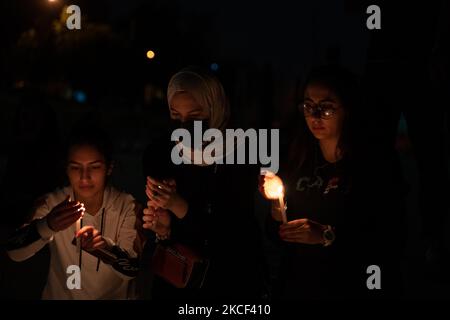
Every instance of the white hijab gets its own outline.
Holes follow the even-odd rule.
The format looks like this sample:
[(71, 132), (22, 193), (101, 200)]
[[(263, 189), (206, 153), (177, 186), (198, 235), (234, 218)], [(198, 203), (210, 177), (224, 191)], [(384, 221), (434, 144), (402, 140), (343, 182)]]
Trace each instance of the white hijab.
[(210, 128), (216, 128), (223, 132), (225, 131), (229, 118), (229, 103), (222, 85), (218, 79), (213, 75), (199, 68), (193, 67), (189, 67), (183, 69), (174, 75), (172, 77), (169, 82), (167, 92), (167, 99), (170, 106), (171, 101), (175, 94), (181, 92), (186, 92), (192, 95), (194, 98), (200, 105), (208, 113), (209, 117), (208, 123)]

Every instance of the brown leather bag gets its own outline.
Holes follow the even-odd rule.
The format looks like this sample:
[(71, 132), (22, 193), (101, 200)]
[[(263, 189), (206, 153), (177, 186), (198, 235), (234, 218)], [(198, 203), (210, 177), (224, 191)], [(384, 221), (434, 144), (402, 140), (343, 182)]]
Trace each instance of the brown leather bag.
[(162, 242), (157, 244), (155, 250), (152, 260), (152, 269), (154, 273), (169, 283), (178, 288), (184, 288), (188, 287), (193, 288), (201, 288), (205, 279), (207, 271), (209, 267), (209, 260), (202, 257), (188, 246), (178, 243), (166, 243)]

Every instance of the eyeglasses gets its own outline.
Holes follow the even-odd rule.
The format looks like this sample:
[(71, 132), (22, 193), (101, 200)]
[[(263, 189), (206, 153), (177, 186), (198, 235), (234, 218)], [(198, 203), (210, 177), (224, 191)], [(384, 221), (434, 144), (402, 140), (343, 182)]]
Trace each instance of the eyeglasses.
[(304, 113), (305, 117), (311, 117), (325, 119), (330, 119), (335, 116), (337, 109), (337, 108), (334, 104), (329, 102), (325, 102), (317, 104), (310, 102), (305, 102), (299, 105), (299, 109), (302, 108)]

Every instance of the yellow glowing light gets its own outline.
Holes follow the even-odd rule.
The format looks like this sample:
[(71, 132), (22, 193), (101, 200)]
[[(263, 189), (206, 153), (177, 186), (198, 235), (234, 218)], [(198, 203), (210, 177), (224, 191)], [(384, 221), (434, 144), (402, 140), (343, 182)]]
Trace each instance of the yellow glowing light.
[(279, 177), (272, 173), (266, 173), (263, 187), (266, 197), (270, 199), (279, 201), (280, 210), (283, 223), (287, 223), (287, 219), (284, 198), (284, 189), (282, 180)]
[(151, 50), (147, 51), (147, 58), (149, 59), (153, 59), (155, 56), (155, 52)]
[(283, 184), (281, 180), (278, 176), (274, 175), (266, 175), (265, 181), (264, 184), (264, 192), (267, 197), (267, 198), (275, 200), (275, 199), (279, 199), (280, 197), (284, 195), (284, 191)]

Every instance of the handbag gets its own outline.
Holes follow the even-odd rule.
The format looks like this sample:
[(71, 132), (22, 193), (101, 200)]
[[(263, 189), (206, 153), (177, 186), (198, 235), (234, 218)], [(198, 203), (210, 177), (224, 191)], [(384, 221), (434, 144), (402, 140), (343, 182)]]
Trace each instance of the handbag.
[(172, 285), (177, 288), (202, 288), (209, 266), (209, 259), (204, 258), (191, 248), (183, 244), (167, 241), (162, 241), (157, 243), (153, 256), (151, 266), (154, 273)]

